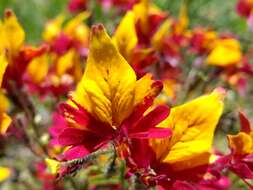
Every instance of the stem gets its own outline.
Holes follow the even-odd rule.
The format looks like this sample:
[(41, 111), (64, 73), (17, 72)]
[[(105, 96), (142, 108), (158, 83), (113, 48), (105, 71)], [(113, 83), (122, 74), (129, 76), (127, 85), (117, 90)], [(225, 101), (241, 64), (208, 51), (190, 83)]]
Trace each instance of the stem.
[[(11, 81), (9, 83), (11, 90), (12, 96), (13, 94), (14, 102), (15, 100), (17, 101), (19, 106), (24, 112), (27, 117), (29, 122), (32, 125), (30, 125), (33, 132), (34, 138), (31, 138), (30, 135), (27, 134), (27, 138), (28, 137), (30, 142), (32, 143), (36, 142), (37, 143), (39, 148), (40, 148), (43, 155), (39, 155), (43, 157), (44, 157), (49, 154), (47, 154), (47, 150), (45, 146), (40, 142), (40, 135), (38, 130), (37, 130), (39, 127), (35, 121), (35, 109), (34, 105), (32, 101), (29, 97), (28, 94), (21, 90), (16, 86), (15, 82)], [(27, 132), (25, 129), (24, 131), (27, 133)]]
[(77, 159), (72, 160), (64, 162), (64, 164), (69, 165), (85, 164), (86, 163), (96, 158), (101, 155), (106, 154), (113, 153), (114, 150), (108, 149), (110, 150), (106, 149), (108, 150), (100, 149), (102, 150), (99, 150), (88, 155), (83, 158)]
[(73, 189), (74, 190), (78, 190), (79, 189), (77, 185), (74, 180), (70, 177), (69, 176), (68, 180), (70, 184)]
[(61, 173), (60, 171), (58, 178), (58, 180), (66, 176), (73, 174), (82, 168), (84, 164), (91, 162), (91, 161), (96, 159), (99, 156), (105, 154), (109, 154), (114, 152), (114, 149), (110, 149), (112, 148), (108, 149), (100, 149), (95, 152), (92, 153), (82, 158), (72, 160), (68, 161), (62, 162), (60, 168), (63, 168), (63, 172)]

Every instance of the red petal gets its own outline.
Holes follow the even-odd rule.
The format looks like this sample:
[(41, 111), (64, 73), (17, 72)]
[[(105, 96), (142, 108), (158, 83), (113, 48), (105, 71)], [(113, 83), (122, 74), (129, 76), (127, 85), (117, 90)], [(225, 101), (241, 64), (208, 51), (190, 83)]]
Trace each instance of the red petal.
[(253, 179), (253, 171), (249, 168), (247, 164), (243, 163), (237, 163), (233, 165), (230, 169), (234, 172), (240, 177), (243, 179)]
[(75, 128), (69, 128), (71, 127), (64, 129), (62, 133), (59, 135), (58, 139), (59, 143), (63, 146), (75, 145), (80, 144), (82, 143), (86, 135), (85, 136), (85, 132), (86, 131)]
[(79, 146), (75, 146), (71, 148), (65, 152), (64, 153), (64, 159), (69, 160), (80, 158), (82, 158), (88, 155), (90, 152), (86, 147), (82, 145), (77, 145)]
[(152, 131), (154, 127), (166, 118), (168, 117), (170, 111), (168, 107), (164, 105), (159, 105), (161, 106), (158, 106), (153, 110), (139, 120), (137, 124), (133, 127), (132, 128), (132, 132), (136, 133), (137, 132), (145, 132), (152, 128)]
[(152, 128), (145, 132), (141, 132), (133, 133), (129, 135), (131, 139), (132, 138), (144, 139), (151, 138), (167, 138), (171, 136), (172, 134), (172, 132), (170, 128), (154, 128), (156, 127)]
[(88, 125), (89, 121), (89, 116), (87, 112), (83, 109), (82, 110), (79, 106), (78, 108), (80, 109), (77, 109), (66, 103), (61, 103), (63, 104), (60, 104), (59, 108), (62, 112), (62, 113), (64, 116), (65, 117), (71, 120), (72, 120), (80, 125), (85, 127), (86, 126)]
[(190, 184), (187, 182), (181, 181), (177, 181), (173, 184), (172, 189), (173, 190), (196, 190), (196, 188), (195, 188)]
[(248, 119), (243, 112), (240, 111), (239, 114), (241, 129), (241, 131), (246, 133), (250, 133), (251, 129), (249, 120)]

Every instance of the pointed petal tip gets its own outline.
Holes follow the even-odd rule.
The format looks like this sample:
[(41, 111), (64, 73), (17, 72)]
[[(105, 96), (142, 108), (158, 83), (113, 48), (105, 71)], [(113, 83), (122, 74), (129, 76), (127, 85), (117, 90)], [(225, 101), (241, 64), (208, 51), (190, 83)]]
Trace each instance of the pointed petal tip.
[(158, 93), (158, 94), (162, 91), (163, 87), (163, 82), (159, 80), (155, 80), (152, 84), (152, 88), (156, 88)]
[(13, 11), (10, 9), (5, 9), (5, 10), (4, 14), (6, 18), (8, 18), (14, 15)]
[(95, 24), (97, 25), (93, 25), (91, 29), (92, 36), (97, 36), (101, 35), (102, 32), (105, 32), (105, 28), (104, 28), (103, 24)]

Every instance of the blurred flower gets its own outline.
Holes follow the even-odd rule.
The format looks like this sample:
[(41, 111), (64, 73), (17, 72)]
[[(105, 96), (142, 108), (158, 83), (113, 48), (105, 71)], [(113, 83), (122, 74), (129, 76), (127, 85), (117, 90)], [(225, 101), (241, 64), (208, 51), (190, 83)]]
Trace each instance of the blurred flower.
[(60, 190), (64, 187), (62, 182), (56, 182), (56, 176), (54, 175), (49, 171), (48, 170), (48, 164), (47, 166), (48, 162), (50, 166), (54, 164), (52, 162), (55, 160), (47, 160), (47, 162), (43, 160), (44, 161), (37, 162), (36, 165), (35, 170), (36, 168), (36, 177), (42, 182), (43, 186), (43, 190)]
[(9, 80), (15, 81), (18, 86), (22, 85), (23, 81), (23, 77), (25, 73), (28, 64), (33, 58), (38, 56), (42, 54), (46, 50), (44, 46), (42, 46), (39, 48), (34, 48), (24, 45), (25, 33), (19, 23), (14, 13), (10, 10), (5, 10), (5, 16), (3, 22), (0, 22), (0, 52), (6, 52), (6, 58), (8, 62), (8, 66), (5, 75), (4, 74), (5, 79), (3, 85), (9, 90)]
[(190, 50), (194, 53), (201, 55), (209, 53), (211, 49), (213, 49), (215, 42), (218, 39), (217, 34), (214, 30), (210, 29), (203, 28), (197, 27), (199, 28), (195, 28), (191, 31), (190, 46)]
[(80, 12), (86, 10), (87, 6), (87, 0), (69, 0), (68, 5), (68, 10), (72, 13)]
[[(31, 92), (39, 92), (40, 95), (45, 95), (52, 94), (57, 97), (62, 95), (66, 95), (68, 91), (72, 90), (75, 84), (81, 79), (83, 71), (83, 64), (82, 60), (85, 60), (88, 51), (87, 49), (88, 45), (89, 29), (87, 25), (82, 22), (89, 17), (89, 12), (82, 12), (71, 19), (66, 23), (62, 26), (64, 20), (64, 16), (59, 16), (53, 20), (47, 23), (43, 36), (46, 43), (50, 48), (50, 51), (45, 53), (37, 58), (32, 60), (29, 64), (27, 71), (27, 79)], [(36, 70), (39, 65), (41, 68), (38, 73)]]
[(253, 13), (252, 15), (253, 7), (253, 1), (251, 0), (238, 0), (236, 7), (236, 10), (239, 15), (243, 17), (247, 18), (247, 23), (250, 30), (251, 32), (253, 28)]
[(239, 15), (240, 15), (247, 18), (248, 17), (249, 17), (252, 12), (253, 8), (253, 1), (251, 0), (238, 0), (236, 7), (236, 9)]
[(99, 0), (99, 1), (103, 8), (107, 11), (111, 9), (116, 7), (120, 11), (125, 11), (131, 9), (134, 5), (140, 1), (141, 0)]
[(224, 168), (228, 168), (229, 169), (237, 175), (252, 189), (253, 185), (248, 182), (247, 180), (252, 180), (253, 178), (253, 164), (252, 166), (253, 158), (253, 131), (251, 127), (250, 123), (246, 116), (245, 117), (244, 113), (240, 112), (239, 114), (240, 118), (241, 130), (238, 134), (234, 135), (228, 135), (229, 149), (230, 147), (231, 152), (230, 154), (221, 158), (219, 162)]
[(237, 64), (241, 61), (242, 57), (242, 54), (239, 41), (233, 38), (227, 38), (223, 39), (220, 39), (216, 41), (214, 46), (207, 58), (207, 63), (209, 64), (226, 67), (226, 66), (230, 65)]
[(0, 166), (0, 183), (6, 180), (11, 176), (12, 172), (10, 168), (6, 167), (4, 167)]
[(135, 27), (135, 16), (133, 12), (134, 11), (128, 11), (121, 21), (116, 30), (112, 38), (115, 43), (115, 44), (119, 50), (119, 51), (126, 60), (131, 61), (132, 55), (135, 48), (138, 42), (138, 40)]

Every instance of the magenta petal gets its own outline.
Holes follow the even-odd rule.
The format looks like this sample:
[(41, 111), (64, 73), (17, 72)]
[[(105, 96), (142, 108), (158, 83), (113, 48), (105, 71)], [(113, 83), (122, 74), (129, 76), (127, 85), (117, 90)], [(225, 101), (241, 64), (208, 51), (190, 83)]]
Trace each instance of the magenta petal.
[(253, 171), (249, 168), (247, 164), (243, 163), (237, 163), (233, 165), (232, 165), (230, 169), (240, 177), (243, 179), (253, 179)]
[(173, 190), (198, 190), (195, 188), (190, 184), (186, 182), (182, 181), (177, 181), (173, 184), (172, 189)]
[(91, 152), (82, 145), (77, 145), (79, 146), (75, 146), (71, 148), (65, 152), (64, 153), (64, 159), (69, 160), (80, 158), (82, 158), (86, 156)]
[(66, 121), (63, 116), (56, 112), (54, 112), (52, 118), (52, 124), (48, 131), (49, 131), (49, 134), (53, 137), (57, 137), (66, 127), (67, 129), (67, 125)]
[(59, 107), (62, 112), (62, 115), (67, 118), (69, 118), (69, 119), (74, 121), (80, 125), (85, 127), (86, 126), (88, 125), (89, 121), (89, 115), (85, 110), (80, 107), (77, 108), (79, 109), (77, 109), (66, 103), (61, 103)]
[(143, 132), (141, 132), (133, 133), (129, 135), (131, 139), (132, 138), (144, 139), (149, 138), (167, 138), (171, 136), (172, 134), (172, 132), (170, 128), (153, 128), (149, 129), (149, 131)]
[(147, 131), (151, 128), (153, 128), (162, 121), (166, 118), (168, 117), (170, 110), (167, 106), (163, 105), (159, 105), (161, 106), (158, 106), (153, 110), (139, 120), (137, 124), (132, 128), (132, 130), (134, 133), (137, 132), (143, 132)]
[(246, 133), (250, 133), (251, 129), (249, 120), (247, 118), (244, 113), (240, 111), (239, 114), (241, 129), (241, 131)]
[(152, 165), (153, 160), (155, 160), (155, 153), (154, 153), (152, 148), (149, 145), (149, 144), (148, 140), (146, 140), (132, 139), (132, 142), (130, 147), (131, 151), (131, 157), (133, 160), (135, 165), (136, 165), (140, 168), (147, 168), (151, 165)]
[(58, 143), (59, 141), (60, 145), (65, 146), (74, 145), (82, 143), (83, 139), (84, 141), (85, 132), (86, 131), (75, 128), (69, 128), (71, 127), (64, 129), (62, 133), (60, 134), (58, 138)]
[(252, 162), (253, 164), (253, 154), (249, 154), (245, 156), (242, 160), (244, 162)]

